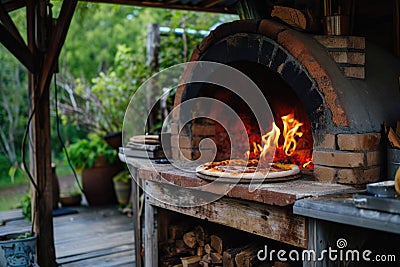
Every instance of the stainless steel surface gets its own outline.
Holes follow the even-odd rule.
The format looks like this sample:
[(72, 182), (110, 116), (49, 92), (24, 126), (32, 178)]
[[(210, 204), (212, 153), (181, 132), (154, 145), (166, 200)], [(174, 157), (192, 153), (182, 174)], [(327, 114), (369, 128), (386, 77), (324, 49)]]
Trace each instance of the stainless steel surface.
[(354, 194), (353, 197), (353, 202), (356, 207), (361, 208), (382, 211), (392, 213), (400, 214), (400, 199), (398, 198), (381, 198), (368, 194)]
[(344, 15), (332, 15), (324, 17), (323, 21), (324, 27), (324, 33), (328, 35), (349, 35), (349, 17)]
[(394, 180), (396, 171), (400, 166), (400, 149), (392, 148), (388, 148), (387, 151), (387, 179), (390, 180)]
[(380, 182), (367, 184), (366, 191), (367, 189), (367, 192), (377, 197), (386, 198), (392, 198), (397, 196), (395, 189), (394, 182), (393, 180), (388, 180), (390, 181), (386, 181)]

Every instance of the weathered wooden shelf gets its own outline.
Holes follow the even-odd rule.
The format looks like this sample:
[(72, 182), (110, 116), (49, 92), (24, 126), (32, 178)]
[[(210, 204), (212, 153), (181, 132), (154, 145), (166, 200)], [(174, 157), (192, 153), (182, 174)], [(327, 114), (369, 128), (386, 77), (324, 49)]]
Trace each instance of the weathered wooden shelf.
[(291, 205), (297, 200), (309, 197), (321, 196), (330, 194), (347, 193), (356, 191), (353, 187), (347, 185), (327, 183), (312, 181), (309, 177), (305, 176), (295, 180), (280, 182), (264, 183), (255, 187), (255, 188), (248, 184), (239, 184), (233, 185), (222, 183), (213, 183), (213, 185), (205, 187), (209, 182), (198, 177), (194, 171), (196, 166), (185, 165), (186, 171), (178, 168), (171, 164), (158, 164), (146, 159), (131, 158), (127, 157), (126, 162), (138, 169), (138, 177), (144, 180), (167, 184), (209, 192), (218, 194), (222, 192), (229, 191), (225, 195), (232, 198), (254, 201), (270, 205), (285, 206)]

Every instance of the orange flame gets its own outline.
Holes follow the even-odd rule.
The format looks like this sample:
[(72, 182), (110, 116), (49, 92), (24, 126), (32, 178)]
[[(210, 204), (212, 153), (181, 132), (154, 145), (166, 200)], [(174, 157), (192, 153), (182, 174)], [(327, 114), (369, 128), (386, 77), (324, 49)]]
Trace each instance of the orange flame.
[(266, 153), (273, 147), (277, 147), (279, 146), (278, 143), (280, 134), (280, 130), (275, 123), (273, 121), (272, 130), (261, 137), (263, 145), (262, 149), (258, 150), (258, 146), (256, 147), (254, 147), (254, 151), (261, 152), (260, 157), (260, 158), (264, 158), (266, 157)]
[[(274, 148), (281, 151), (280, 152), (288, 157), (292, 156), (296, 149), (297, 145), (297, 139), (302, 137), (303, 133), (299, 129), (303, 124), (294, 118), (294, 114), (289, 114), (281, 117), (283, 124), (283, 132), (273, 121), (271, 131), (262, 136), (261, 137), (262, 145), (253, 142), (253, 152), (248, 151), (244, 154), (248, 157), (252, 155), (257, 158), (261, 159), (265, 159), (269, 152), (271, 152)], [(305, 168), (312, 163), (312, 159), (307, 159), (307, 163), (303, 161), (301, 165)], [(279, 141), (281, 136), (283, 137), (283, 143), (281, 146)]]
[(300, 137), (304, 134), (302, 132), (298, 132), (299, 128), (299, 127), (303, 125), (303, 123), (301, 123), (295, 119), (293, 114), (288, 114), (288, 115), (281, 117), (283, 122), (284, 128), (283, 132), (284, 142), (283, 149), (285, 153), (287, 156), (291, 156), (296, 149), (297, 143), (295, 137)]

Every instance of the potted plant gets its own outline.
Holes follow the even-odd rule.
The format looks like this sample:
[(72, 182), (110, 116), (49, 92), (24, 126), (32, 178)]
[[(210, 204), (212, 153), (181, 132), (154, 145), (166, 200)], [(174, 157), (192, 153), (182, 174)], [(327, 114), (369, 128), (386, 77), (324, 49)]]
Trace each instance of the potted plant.
[(69, 158), (74, 166), (81, 175), (83, 192), (89, 205), (99, 205), (112, 204), (116, 203), (116, 198), (112, 178), (114, 176), (122, 169), (123, 165), (117, 158), (117, 151), (111, 147), (99, 136), (91, 136), (91, 139), (83, 139), (71, 145), (68, 149)]
[(0, 266), (36, 266), (35, 252), (36, 248), (36, 236), (34, 233), (27, 231), (29, 232), (19, 232), (0, 235)]
[(129, 171), (130, 170), (125, 169), (113, 177), (114, 187), (118, 203), (122, 205), (126, 205), (129, 204), (130, 197), (131, 191), (131, 177)]
[(73, 190), (75, 191), (66, 192), (62, 192), (60, 195), (60, 202), (63, 208), (64, 207), (73, 206), (77, 206), (81, 204), (82, 199), (82, 195), (81, 192), (77, 191)]

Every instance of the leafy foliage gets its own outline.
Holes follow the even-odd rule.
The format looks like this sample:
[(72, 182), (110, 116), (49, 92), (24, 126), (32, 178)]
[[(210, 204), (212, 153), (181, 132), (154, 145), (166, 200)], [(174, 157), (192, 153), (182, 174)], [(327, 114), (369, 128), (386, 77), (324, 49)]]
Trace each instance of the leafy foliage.
[(86, 128), (90, 132), (101, 134), (113, 133), (122, 131), (122, 125), (126, 109), (130, 100), (130, 97), (151, 73), (149, 69), (140, 58), (140, 56), (134, 55), (128, 47), (124, 45), (119, 45), (115, 58), (114, 66), (109, 68), (108, 73), (100, 73), (100, 75), (92, 80), (93, 86), (88, 85), (83, 79), (78, 79), (70, 91), (66, 90), (61, 106), (64, 113), (63, 120), (68, 124), (76, 124)]
[(102, 138), (96, 136), (89, 139), (82, 139), (75, 143), (70, 145), (68, 151), (69, 157), (74, 167), (81, 171), (83, 169), (92, 167), (96, 161), (102, 156), (105, 160), (110, 163), (114, 163), (117, 157), (117, 153), (116, 150), (109, 146)]
[(120, 182), (129, 183), (131, 179), (131, 178), (129, 170), (126, 169), (121, 171), (113, 177), (113, 181), (118, 182), (118, 181)]
[[(159, 59), (159, 68), (163, 69), (178, 63), (187, 62), (191, 52), (205, 35), (199, 34), (200, 30), (209, 30), (217, 24), (235, 19), (235, 16), (218, 14), (116, 5), (79, 2), (77, 11), (73, 18), (67, 37), (59, 58), (59, 74), (57, 74), (57, 85), (63, 89), (58, 102), (62, 108), (64, 125), (61, 129), (62, 135), (66, 137), (67, 144), (75, 141), (77, 136), (82, 138), (88, 131), (103, 134), (121, 130), (125, 110), (131, 96), (143, 82), (147, 78), (152, 74), (145, 62), (146, 46), (146, 26), (152, 22), (171, 29), (180, 28), (182, 33), (163, 33), (161, 37)], [(0, 58), (2, 69), (0, 73), (0, 134), (0, 153), (8, 158), (10, 167), (20, 160), (19, 146), (28, 117), (28, 108), (27, 71), (4, 47), (0, 46)], [(26, 33), (26, 23), (25, 10), (21, 9), (10, 13), (21, 33)], [(52, 117), (52, 144), (53, 154), (58, 154), (62, 151), (54, 128), (57, 122)], [(58, 17), (62, 1), (52, 1), (54, 17)], [(168, 105), (172, 107), (172, 96), (168, 100)]]
[(25, 218), (30, 221), (31, 221), (31, 198), (30, 193), (27, 193), (26, 195), (22, 197), (21, 202), (22, 213)]

